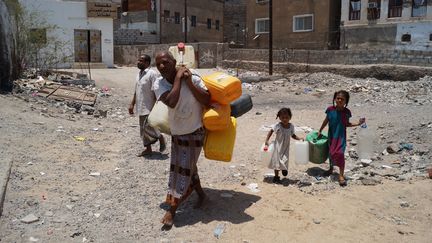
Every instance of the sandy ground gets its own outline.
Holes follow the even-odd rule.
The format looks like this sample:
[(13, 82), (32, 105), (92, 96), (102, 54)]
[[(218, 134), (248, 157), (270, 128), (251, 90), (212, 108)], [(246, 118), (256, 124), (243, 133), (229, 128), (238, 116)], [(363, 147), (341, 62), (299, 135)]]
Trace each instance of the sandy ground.
[[(288, 77), (284, 84), (269, 81), (245, 87), (244, 92), (252, 94), (255, 108), (238, 119), (236, 142), (232, 162), (228, 163), (206, 160), (203, 155), (199, 162), (199, 170), (204, 189), (211, 199), (203, 209), (193, 209), (195, 194), (180, 208), (171, 231), (161, 231), (160, 221), (166, 207), (163, 203), (166, 191), (169, 151), (146, 158), (139, 158), (134, 155), (141, 150), (137, 117), (130, 117), (126, 111), (133, 91), (136, 68), (123, 68), (91, 71), (98, 87), (110, 87), (112, 96), (99, 98), (98, 107), (108, 110), (108, 118), (95, 118), (89, 115), (67, 112), (53, 103), (30, 97), (6, 95), (0, 95), (0, 154), (2, 163), (13, 162), (0, 223), (0, 242), (245, 242), (430, 242), (432, 237), (432, 180), (427, 178), (424, 166), (413, 170), (409, 179), (399, 180), (400, 176), (380, 176), (378, 183), (368, 187), (355, 179), (348, 180), (348, 187), (342, 188), (330, 178), (316, 181), (310, 171), (322, 172), (328, 165), (297, 165), (291, 152), (289, 176), (281, 185), (272, 184), (265, 163), (260, 160), (259, 148), (267, 134), (262, 128), (274, 123), (277, 110), (284, 105), (292, 108), (293, 116), (292, 123), (300, 127), (318, 128), (324, 117), (324, 110), (331, 102), (332, 92), (346, 86), (348, 82), (384, 82), (379, 96), (374, 93), (351, 93), (350, 107), (355, 119), (364, 116), (377, 135), (375, 150), (378, 155), (390, 144), (408, 138), (422, 154), (419, 160), (430, 166), (430, 142), (432, 138), (430, 125), (432, 110), (429, 95), (423, 105), (406, 101), (396, 96), (391, 99), (386, 96), (393, 88), (402, 90), (409, 84), (369, 80), (352, 80), (323, 83), (319, 81), (335, 77), (327, 74), (312, 76), (299, 74)], [(381, 164), (405, 163), (403, 158), (412, 154), (389, 154), (371, 163), (379, 163), (374, 174), (383, 174)], [(33, 213), (39, 220), (27, 224), (20, 220)], [(225, 228), (218, 240), (213, 233), (219, 224)], [(347, 167), (354, 171), (359, 161), (349, 158)], [(305, 87), (327, 90), (319, 93), (302, 92)], [(250, 183), (257, 183), (259, 191), (255, 192), (247, 188)], [(74, 136), (86, 137), (86, 141), (76, 141)], [(100, 176), (89, 176), (94, 172), (99, 172)], [(347, 131), (355, 135), (356, 128)], [(306, 135), (300, 131), (298, 135)]]

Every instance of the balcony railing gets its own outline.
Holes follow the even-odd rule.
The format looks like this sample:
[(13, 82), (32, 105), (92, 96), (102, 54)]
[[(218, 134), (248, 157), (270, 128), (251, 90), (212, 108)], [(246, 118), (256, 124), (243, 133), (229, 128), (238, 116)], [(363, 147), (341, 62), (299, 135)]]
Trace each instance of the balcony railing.
[(362, 12), (358, 11), (350, 11), (349, 16), (349, 20), (360, 20), (360, 13)]
[(400, 17), (402, 16), (402, 6), (393, 6), (389, 7), (389, 12), (388, 16), (389, 18)]

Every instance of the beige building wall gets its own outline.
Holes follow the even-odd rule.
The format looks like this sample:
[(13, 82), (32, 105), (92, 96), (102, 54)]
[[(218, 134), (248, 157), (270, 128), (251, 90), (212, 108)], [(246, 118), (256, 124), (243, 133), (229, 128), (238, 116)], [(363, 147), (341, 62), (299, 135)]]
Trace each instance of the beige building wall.
[[(273, 48), (280, 49), (286, 48), (291, 49), (338, 49), (340, 5), (337, 0), (322, 0), (318, 1), (310, 0), (273, 0)], [(268, 2), (257, 3), (257, 0), (248, 0), (247, 9), (247, 24), (248, 28), (247, 41), (247, 46), (251, 48), (268, 48), (268, 34), (264, 33), (256, 33), (255, 28), (256, 19), (264, 18), (268, 18), (269, 14), (269, 6)], [(298, 16), (311, 15), (313, 19), (313, 28), (309, 31), (294, 31), (293, 26), (295, 16), (300, 17)]]
[[(188, 42), (223, 42), (223, 7), (224, 5), (223, 0), (187, 0), (188, 31), (186, 37)], [(185, 5), (184, 6), (185, 1), (173, 0), (161, 0), (160, 14), (161, 16), (161, 43), (168, 43), (185, 42), (185, 34), (183, 24)], [(196, 16), (196, 26), (191, 26), (193, 16)], [(180, 22), (176, 21), (176, 11), (180, 16)], [(208, 29), (208, 18), (211, 22), (211, 27)], [(169, 11), (169, 16), (165, 16), (167, 12), (165, 11)], [(217, 30), (217, 21), (219, 24)]]

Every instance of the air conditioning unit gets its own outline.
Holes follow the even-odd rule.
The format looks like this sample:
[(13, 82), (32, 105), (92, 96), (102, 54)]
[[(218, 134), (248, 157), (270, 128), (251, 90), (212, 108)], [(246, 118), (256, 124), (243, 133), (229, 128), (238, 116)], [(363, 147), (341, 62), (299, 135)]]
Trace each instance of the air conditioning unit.
[(371, 9), (378, 8), (378, 6), (377, 2), (369, 2), (368, 4), (368, 8)]

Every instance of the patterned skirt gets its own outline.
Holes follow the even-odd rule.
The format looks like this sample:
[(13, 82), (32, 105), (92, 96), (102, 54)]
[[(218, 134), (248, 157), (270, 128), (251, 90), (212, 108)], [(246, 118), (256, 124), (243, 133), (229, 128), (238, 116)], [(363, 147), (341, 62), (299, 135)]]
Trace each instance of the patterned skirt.
[(201, 128), (190, 134), (182, 135), (172, 135), (170, 169), (168, 191), (166, 202), (171, 205), (176, 205), (187, 198), (193, 190), (195, 185), (200, 182), (197, 169), (197, 162), (202, 149), (205, 135), (205, 130)]
[(148, 115), (143, 115), (145, 116), (139, 116), (140, 132), (140, 136), (143, 142), (144, 147), (155, 143), (159, 139), (161, 135), (159, 131), (156, 129), (150, 126), (148, 122)]

